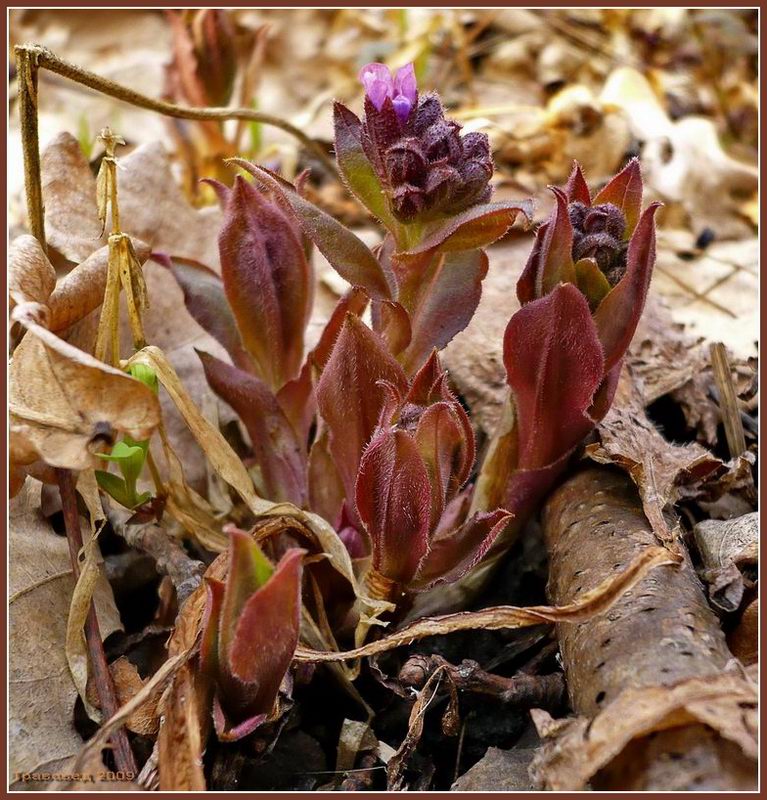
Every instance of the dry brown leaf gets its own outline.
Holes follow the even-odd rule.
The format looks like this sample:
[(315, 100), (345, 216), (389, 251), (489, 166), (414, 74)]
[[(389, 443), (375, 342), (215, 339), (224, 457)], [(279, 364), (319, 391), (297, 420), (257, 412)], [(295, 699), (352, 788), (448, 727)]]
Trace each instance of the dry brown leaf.
[(79, 694), (91, 719), (99, 721), (100, 715), (88, 697), (87, 686), (89, 667), (88, 647), (84, 630), (92, 599), (97, 586), (103, 579), (99, 566), (102, 561), (95, 536), (91, 536), (85, 543), (80, 555), (79, 574), (70, 601), (66, 632), (65, 651), (70, 673)]
[[(73, 724), (73, 714), (77, 691), (69, 671), (65, 650), (68, 614), (74, 583), (66, 538), (56, 535), (40, 512), (40, 482), (29, 478), (20, 494), (9, 503), (9, 708), (10, 772), (53, 771), (76, 753), (83, 743)], [(101, 576), (95, 588), (96, 609), (103, 638), (121, 627), (108, 583)]]
[[(168, 156), (160, 143), (143, 145), (123, 157), (118, 153), (118, 197), (122, 230), (134, 238), (145, 242), (152, 250), (199, 261), (216, 270), (219, 264), (217, 236), (221, 223), (221, 213), (218, 208), (193, 209), (173, 177)], [(76, 139), (70, 133), (60, 133), (43, 152), (41, 169), (46, 218), (46, 234), (51, 245), (71, 261), (80, 263), (106, 243), (98, 217), (96, 197), (96, 179)]]
[[(585, 788), (589, 780), (624, 750), (632, 740), (666, 729), (700, 723), (710, 726), (722, 737), (735, 743), (747, 758), (756, 761), (758, 754), (757, 727), (757, 708), (758, 696), (755, 684), (738, 674), (725, 674), (716, 677), (696, 678), (668, 687), (647, 687), (625, 690), (593, 720), (577, 717), (555, 732), (553, 740), (544, 743), (530, 769), (539, 787), (556, 791), (575, 791)], [(544, 738), (549, 732), (544, 728), (538, 730)]]
[[(135, 665), (126, 656), (121, 656), (109, 665), (118, 700), (118, 706), (122, 706), (132, 700), (143, 688), (145, 681), (141, 678)], [(159, 728), (159, 721), (157, 709), (158, 697), (152, 697), (148, 702), (133, 713), (126, 723), (127, 729), (144, 736), (154, 736)], [(100, 708), (98, 696), (95, 685), (89, 680), (87, 687), (87, 696), (90, 703)]]
[(723, 463), (698, 444), (679, 445), (667, 441), (647, 417), (641, 397), (629, 370), (623, 370), (613, 405), (597, 429), (601, 443), (588, 445), (585, 452), (587, 456), (598, 463), (615, 465), (625, 470), (638, 487), (645, 513), (658, 539), (665, 544), (672, 544), (675, 538), (664, 517), (664, 511), (680, 497), (681, 487), (693, 486), (722, 471)]
[[(50, 316), (49, 329), (55, 332), (64, 330), (83, 319), (102, 304), (107, 278), (108, 254), (109, 246), (104, 246), (94, 252), (62, 278), (49, 298)], [(149, 247), (143, 242), (134, 240), (134, 248), (139, 261), (142, 265), (149, 256)]]
[(728, 637), (728, 644), (734, 655), (746, 666), (759, 664), (759, 602), (758, 597), (746, 607), (737, 626)]
[(501, 606), (475, 611), (421, 619), (389, 635), (352, 650), (337, 653), (312, 651), (300, 648), (296, 652), (296, 661), (322, 662), (344, 660), (368, 656), (387, 651), (425, 637), (465, 630), (494, 630), (519, 628), (549, 622), (581, 622), (604, 612), (626, 592), (643, 579), (651, 569), (659, 566), (678, 563), (678, 558), (664, 548), (657, 547), (647, 549), (634, 558), (623, 571), (607, 579), (592, 590), (581, 595), (578, 601), (561, 607), (535, 606), (524, 608)]
[(14, 353), (9, 372), (9, 407), (11, 424), (49, 465), (78, 470), (98, 464), (95, 454), (99, 449), (114, 443), (118, 434), (126, 434), (136, 440), (148, 439), (161, 418), (156, 396), (148, 387), (124, 373), (108, 366), (62, 340), (41, 326), (31, 321), (22, 321), (28, 332)]
[(754, 166), (735, 160), (723, 150), (715, 124), (712, 120), (702, 117), (686, 116), (675, 122), (670, 119), (661, 105), (647, 78), (633, 67), (619, 67), (609, 75), (601, 94), (601, 99), (605, 106), (621, 108), (627, 116), (632, 132), (644, 145), (642, 152), (643, 173), (646, 184), (664, 201), (680, 204), (685, 209), (696, 235), (708, 226), (722, 238), (738, 238), (752, 234), (752, 228), (743, 218), (742, 205), (757, 191), (758, 171)]
[(102, 238), (102, 226), (98, 219), (95, 178), (76, 138), (65, 131), (56, 136), (44, 150), (41, 157), (41, 177), (45, 211), (45, 226), (47, 243), (71, 261), (79, 264), (105, 243)]
[(759, 546), (759, 516), (757, 511), (743, 516), (727, 520), (705, 520), (694, 526), (695, 539), (704, 567), (701, 576), (708, 586), (708, 592), (711, 603), (726, 612), (737, 611), (743, 599), (746, 586), (751, 584), (743, 570), (753, 570), (758, 566)]
[(17, 304), (32, 302), (46, 305), (56, 285), (56, 273), (37, 239), (30, 235), (22, 235), (13, 240), (8, 251), (8, 290), (11, 309)]
[(697, 524), (694, 529), (695, 539), (705, 566), (711, 568), (723, 567), (733, 563), (740, 565), (756, 564), (758, 560), (759, 528), (759, 516), (757, 511), (731, 520), (705, 520)]
[(159, 789), (167, 791), (205, 791), (206, 785), (203, 771), (202, 756), (205, 745), (204, 732), (209, 723), (204, 691), (197, 671), (193, 671), (189, 664), (184, 664), (176, 674), (160, 700), (158, 710), (161, 719), (158, 742)]

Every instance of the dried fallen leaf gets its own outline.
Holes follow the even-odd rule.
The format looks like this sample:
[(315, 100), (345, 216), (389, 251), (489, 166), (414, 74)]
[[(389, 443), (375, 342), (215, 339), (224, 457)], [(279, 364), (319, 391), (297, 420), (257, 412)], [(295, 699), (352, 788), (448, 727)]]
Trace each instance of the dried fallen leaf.
[(55, 287), (56, 281), (55, 271), (36, 238), (30, 235), (22, 235), (12, 241), (8, 254), (8, 290), (11, 308), (17, 304), (32, 302), (47, 305), (49, 298)]
[(686, 116), (675, 122), (670, 119), (661, 105), (647, 78), (632, 67), (619, 67), (609, 75), (601, 94), (601, 99), (605, 106), (621, 108), (627, 116), (632, 132), (644, 145), (642, 153), (643, 170), (647, 184), (664, 200), (680, 203), (688, 214), (696, 234), (708, 226), (723, 238), (738, 238), (751, 232), (751, 226), (743, 220), (741, 205), (757, 190), (758, 168), (734, 159), (722, 148), (715, 123), (704, 117)]
[[(673, 727), (702, 723), (712, 728), (722, 737), (736, 744), (742, 751), (744, 758), (753, 762), (752, 768), (754, 785), (758, 753), (757, 734), (757, 686), (738, 674), (724, 674), (717, 677), (696, 678), (671, 686), (632, 688), (623, 692), (593, 720), (582, 717), (575, 718), (556, 732), (554, 739), (542, 746), (530, 769), (539, 787), (556, 791), (576, 791), (585, 788), (589, 780), (627, 748), (631, 741)], [(734, 785), (720, 788), (735, 789)], [(747, 785), (736, 788), (751, 788)]]
[[(68, 667), (65, 651), (68, 613), (75, 583), (66, 539), (56, 535), (40, 512), (40, 482), (30, 478), (18, 496), (9, 503), (9, 686), (10, 772), (53, 771), (76, 753), (83, 743), (72, 722), (77, 691)], [(120, 628), (119, 615), (114, 605), (110, 587), (102, 576), (97, 582), (95, 589), (96, 608), (103, 638)]]
[(599, 463), (616, 465), (627, 471), (638, 487), (645, 513), (659, 541), (672, 545), (674, 538), (664, 517), (664, 509), (679, 498), (682, 487), (693, 486), (722, 471), (723, 463), (700, 445), (694, 444), (679, 445), (666, 440), (648, 418), (644, 410), (644, 405), (629, 372), (624, 370), (620, 379), (613, 406), (597, 428), (601, 443), (586, 446), (586, 456)]
[[(182, 190), (173, 177), (168, 156), (160, 143), (144, 144), (128, 155), (118, 158), (118, 191), (121, 227), (125, 233), (148, 244), (152, 250), (199, 261), (218, 271), (218, 255), (217, 236), (221, 223), (221, 212), (216, 208), (194, 209), (187, 201)], [(76, 139), (70, 133), (60, 133), (43, 152), (41, 168), (46, 217), (46, 234), (51, 245), (71, 261), (80, 263), (106, 243), (98, 217), (96, 197), (96, 179)]]
[(95, 453), (116, 441), (118, 434), (126, 434), (136, 440), (148, 439), (160, 418), (159, 404), (153, 392), (143, 384), (120, 371), (109, 367), (62, 340), (41, 326), (28, 320), (22, 320), (28, 333), (14, 353), (9, 372), (9, 406), (11, 425), (17, 426), (27, 441), (49, 465), (71, 469), (85, 469), (98, 463)]

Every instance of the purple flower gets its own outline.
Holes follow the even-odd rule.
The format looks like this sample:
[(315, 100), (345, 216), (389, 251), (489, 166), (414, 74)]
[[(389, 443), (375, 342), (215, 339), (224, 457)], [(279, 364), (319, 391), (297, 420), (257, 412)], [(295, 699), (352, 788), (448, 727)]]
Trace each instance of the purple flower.
[(363, 85), (367, 96), (378, 111), (382, 109), (386, 99), (390, 99), (399, 120), (403, 123), (407, 120), (417, 100), (417, 87), (413, 64), (411, 63), (399, 68), (393, 78), (390, 70), (382, 63), (371, 63), (362, 68), (359, 74), (359, 78)]

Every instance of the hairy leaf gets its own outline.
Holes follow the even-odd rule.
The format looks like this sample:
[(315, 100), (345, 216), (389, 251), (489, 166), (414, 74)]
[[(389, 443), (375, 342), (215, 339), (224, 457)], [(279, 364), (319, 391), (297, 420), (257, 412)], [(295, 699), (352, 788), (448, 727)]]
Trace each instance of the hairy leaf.
[(374, 299), (393, 299), (393, 285), (391, 279), (387, 277), (378, 261), (368, 247), (354, 234), (329, 215), (301, 196), (292, 185), (265, 169), (236, 157), (231, 162), (252, 174), (258, 182), (271, 191), (286, 210), (295, 216), (305, 234), (312, 240), (334, 269), (346, 280), (354, 286), (362, 286)]
[(546, 466), (571, 449), (594, 425), (586, 413), (604, 376), (604, 360), (600, 343), (586, 300), (573, 284), (561, 284), (549, 294), (522, 307), (510, 320), (504, 338), (504, 360), (509, 384), (514, 394), (518, 424), (519, 468), (534, 469)]
[(210, 385), (217, 395), (231, 406), (240, 417), (248, 432), (256, 461), (260, 470), (263, 494), (271, 500), (292, 502), (300, 507), (306, 504), (306, 458), (303, 445), (297, 437), (296, 431), (282, 410), (275, 396), (260, 379), (203, 352), (198, 352)]

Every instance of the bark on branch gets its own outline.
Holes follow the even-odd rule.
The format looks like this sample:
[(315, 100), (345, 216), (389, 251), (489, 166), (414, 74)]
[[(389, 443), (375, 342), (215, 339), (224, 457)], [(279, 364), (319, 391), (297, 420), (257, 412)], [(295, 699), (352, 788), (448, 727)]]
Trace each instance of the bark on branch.
[[(599, 718), (607, 719), (632, 691), (639, 705), (645, 702), (643, 723), (625, 719), (626, 746), (609, 755), (609, 741), (601, 751), (595, 742), (589, 742), (592, 765), (585, 764), (583, 748), (579, 753), (574, 728), (546, 745), (534, 768), (539, 782), (551, 788), (580, 788), (564, 785), (568, 757), (580, 762), (569, 774), (579, 774), (599, 789), (642, 790), (740, 790), (756, 788), (756, 764), (750, 753), (751, 684), (745, 677), (732, 673), (733, 661), (717, 618), (706, 602), (704, 593), (687, 554), (681, 566), (661, 566), (628, 592), (606, 613), (583, 623), (557, 625), (572, 709), (585, 720), (582, 742), (599, 735)], [(553, 603), (570, 603), (657, 541), (645, 517), (634, 485), (624, 474), (604, 469), (588, 469), (576, 475), (551, 496), (543, 512), (543, 524), (550, 556), (549, 592)], [(721, 697), (710, 692), (706, 701), (716, 712), (713, 723), (700, 708), (700, 693), (722, 684)]]

